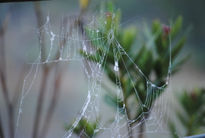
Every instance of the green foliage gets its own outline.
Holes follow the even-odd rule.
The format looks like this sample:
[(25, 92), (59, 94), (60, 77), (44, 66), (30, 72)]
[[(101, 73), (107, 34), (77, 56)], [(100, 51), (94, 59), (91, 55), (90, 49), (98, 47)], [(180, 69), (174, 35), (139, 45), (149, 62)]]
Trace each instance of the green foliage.
[[(146, 96), (147, 83), (143, 77), (136, 77), (141, 75), (136, 68), (135, 64), (137, 65), (150, 80), (153, 72), (156, 76), (154, 80), (155, 84), (159, 86), (165, 83), (169, 68), (169, 51), (170, 41), (169, 36), (172, 36), (172, 41), (176, 44), (173, 48), (171, 55), (174, 66), (172, 66), (171, 71), (176, 72), (177, 70), (187, 58), (177, 60), (177, 57), (181, 51), (183, 47), (186, 40), (184, 36), (179, 38), (178, 32), (179, 34), (182, 24), (182, 17), (177, 18), (169, 32), (167, 32), (162, 24), (158, 20), (154, 21), (150, 30), (151, 35), (154, 39), (154, 42), (151, 48), (148, 47), (146, 41), (142, 46), (136, 45), (137, 35), (137, 28), (134, 26), (130, 26), (123, 28), (119, 27), (120, 12), (114, 13), (115, 12), (110, 13), (105, 15), (104, 20), (110, 23), (103, 27), (99, 28), (102, 37), (106, 38), (106, 45), (102, 45), (96, 46), (101, 50), (105, 49), (103, 47), (110, 47), (108, 54), (108, 59), (105, 64), (105, 70), (106, 74), (111, 81), (115, 84), (116, 80), (116, 74), (114, 70), (113, 71), (115, 57), (114, 56), (113, 49), (116, 50), (116, 44), (114, 41), (115, 38), (119, 42), (131, 58), (135, 61), (134, 65), (126, 55), (121, 55), (117, 52), (117, 56), (119, 63), (120, 71), (120, 76), (119, 76), (125, 98), (126, 99), (117, 100), (116, 97), (118, 96), (111, 94), (106, 94), (107, 103), (115, 107), (118, 105), (121, 108), (122, 103), (116, 101), (120, 101), (124, 100), (125, 104), (127, 104), (126, 101), (132, 96), (136, 95), (134, 91), (135, 87), (138, 92), (140, 100), (145, 104)], [(93, 55), (88, 55), (88, 57), (95, 57), (95, 59), (98, 59), (98, 51)], [(111, 39), (110, 32), (114, 30), (114, 39)], [(138, 118), (138, 115), (144, 111), (139, 111), (140, 113), (136, 113), (135, 118)], [(129, 71), (133, 77), (131, 80), (127, 71)], [(139, 99), (136, 96), (135, 100), (139, 103)], [(129, 111), (133, 107), (127, 107)], [(90, 39), (94, 38), (88, 34)], [(134, 87), (131, 82), (131, 81), (134, 81)], [(133, 51), (137, 51), (138, 48), (139, 50), (133, 54)], [(151, 37), (147, 39), (152, 39)]]
[[(205, 107), (204, 109), (205, 103), (204, 104), (205, 98), (205, 89), (198, 89), (191, 92), (184, 91), (178, 98), (178, 102), (182, 108), (184, 110), (176, 110), (176, 114), (177, 118), (186, 131), (184, 136), (188, 136), (203, 133), (205, 133), (205, 111)], [(177, 130), (177, 128), (173, 122), (172, 124), (170, 120), (169, 126), (171, 133), (172, 131), (173, 137), (176, 137), (175, 134)]]
[[(74, 128), (74, 133), (78, 135), (82, 138), (91, 138), (96, 136), (97, 134), (95, 131), (98, 125), (97, 121), (92, 123), (87, 121), (85, 118), (82, 118), (79, 122), (78, 126)], [(65, 126), (65, 130), (69, 131), (67, 130), (71, 129), (72, 125), (67, 125), (69, 126)]]
[(107, 103), (112, 107), (113, 107), (114, 110), (116, 110), (117, 108), (122, 111), (120, 112), (124, 114), (125, 112), (125, 110), (123, 108), (123, 101), (116, 96), (117, 95), (111, 95), (113, 94), (109, 93), (107, 95), (106, 94), (104, 98), (106, 103)]
[[(95, 50), (95, 52), (91, 54), (85, 52), (82, 50), (79, 52), (90, 61), (98, 63), (100, 61), (102, 53), (106, 53), (106, 61), (102, 64), (104, 65), (105, 73), (112, 83), (116, 85), (116, 77), (118, 77), (122, 88), (123, 99), (118, 99), (116, 94), (109, 90), (105, 96), (105, 100), (108, 104), (116, 109), (116, 107), (120, 109), (125, 105), (126, 112), (129, 119), (134, 119), (138, 118), (138, 121), (134, 123), (136, 123), (141, 120), (140, 115), (144, 112), (149, 113), (145, 116), (148, 117), (149, 115), (150, 107), (154, 104), (155, 100), (164, 92), (164, 88), (158, 95), (154, 96), (147, 95), (147, 82), (145, 77), (146, 75), (148, 80), (152, 80), (157, 86), (161, 86), (166, 83), (166, 78), (169, 71), (175, 73), (179, 68), (187, 59), (187, 57), (177, 59), (183, 47), (186, 40), (185, 36), (182, 37), (178, 34), (181, 30), (182, 22), (182, 18), (178, 17), (171, 28), (165, 26), (158, 20), (153, 21), (151, 29), (149, 28), (150, 37), (146, 38), (148, 41), (144, 40), (140, 40), (143, 41), (142, 45), (137, 44), (136, 41), (139, 35), (144, 35), (139, 33), (134, 25), (123, 28), (120, 25), (120, 20), (121, 14), (119, 10), (116, 13), (111, 3), (109, 3), (107, 7), (103, 9), (107, 11), (105, 15), (101, 16), (97, 19), (100, 23), (97, 29), (99, 33), (96, 33), (96, 27), (93, 29), (89, 27), (85, 28), (86, 34), (87, 37), (92, 40), (99, 37), (105, 38), (105, 42), (101, 43), (95, 41), (91, 41), (91, 45)], [(134, 114), (129, 113), (131, 110), (136, 109), (129, 102), (138, 104), (146, 105), (146, 99), (152, 96), (151, 103), (146, 107), (142, 108), (139, 106)], [(171, 56), (173, 65), (169, 69), (170, 59), (170, 41), (175, 42), (172, 44), (175, 44), (171, 52)], [(117, 46), (119, 42), (125, 51), (129, 56), (121, 53)], [(114, 69), (116, 59), (118, 61), (119, 67), (119, 73), (118, 75)], [(136, 65), (142, 70), (145, 76), (141, 74)], [(146, 42), (152, 41), (151, 46)], [(135, 64), (128, 58), (134, 59), (133, 60)], [(79, 124), (78, 127), (82, 128), (81, 124)], [(107, 50), (109, 46), (109, 52)], [(155, 78), (151, 78), (152, 75)], [(126, 113), (123, 110), (122, 113)], [(137, 90), (137, 94), (135, 93)]]

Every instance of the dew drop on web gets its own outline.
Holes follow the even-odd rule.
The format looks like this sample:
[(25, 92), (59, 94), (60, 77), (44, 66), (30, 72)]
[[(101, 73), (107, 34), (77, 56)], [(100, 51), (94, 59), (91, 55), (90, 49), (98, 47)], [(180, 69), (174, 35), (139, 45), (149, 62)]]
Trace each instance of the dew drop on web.
[(118, 61), (115, 61), (114, 69), (116, 72), (119, 71)]

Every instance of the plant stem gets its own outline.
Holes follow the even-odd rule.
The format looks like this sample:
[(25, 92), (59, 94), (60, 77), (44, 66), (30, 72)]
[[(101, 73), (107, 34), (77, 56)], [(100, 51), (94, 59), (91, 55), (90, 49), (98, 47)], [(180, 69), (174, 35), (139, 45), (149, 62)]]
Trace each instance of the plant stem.
[[(128, 134), (129, 138), (132, 138), (133, 137), (132, 126), (129, 122), (130, 118), (131, 118), (128, 107), (127, 106), (127, 99), (125, 98), (123, 99), (125, 106), (125, 108), (127, 117), (128, 121), (127, 119), (127, 124)], [(123, 90), (123, 95), (124, 95), (124, 91)], [(123, 97), (124, 97), (124, 96), (123, 96)]]
[(46, 86), (48, 78), (49, 70), (49, 68), (48, 67), (44, 67), (43, 70), (42, 81), (40, 89), (40, 91), (37, 102), (36, 112), (34, 122), (33, 133), (32, 137), (34, 138), (38, 137), (38, 132), (39, 124), (41, 120), (42, 107), (45, 95)]
[(1, 119), (1, 114), (0, 116), (0, 138), (4, 138), (3, 125)]
[(132, 126), (129, 121), (131, 118), (130, 112), (128, 106), (126, 94), (124, 88), (122, 77), (121, 75), (120, 77), (120, 81), (122, 89), (123, 95), (123, 99), (125, 106), (126, 113), (127, 117), (127, 126), (128, 134), (129, 138), (133, 138)]
[[(33, 132), (32, 137), (34, 138), (38, 137), (38, 132), (39, 124), (41, 120), (42, 108), (45, 96), (46, 86), (48, 80), (48, 76), (50, 69), (48, 65), (44, 65), (46, 66), (43, 66), (42, 82), (40, 88), (39, 97), (38, 95), (37, 104), (36, 111), (34, 119)], [(43, 23), (43, 17), (42, 12), (40, 6), (40, 4), (39, 3), (35, 3), (34, 6), (34, 10), (35, 10), (38, 28), (40, 28)], [(45, 48), (46, 44), (45, 46), (44, 34), (40, 34), (41, 38), (42, 36), (41, 43), (41, 61), (43, 62), (45, 59)]]
[(187, 132), (186, 136), (190, 136), (193, 135), (193, 120), (195, 120), (193, 115), (192, 115), (189, 120), (187, 127)]
[(10, 102), (8, 106), (9, 117), (10, 119), (9, 123), (10, 129), (10, 137), (13, 138), (14, 138), (14, 114), (13, 110), (14, 112), (13, 108), (14, 109), (12, 104)]
[(54, 110), (56, 106), (57, 100), (59, 96), (59, 92), (61, 81), (61, 72), (58, 73), (58, 68), (56, 64), (55, 80), (54, 83), (54, 90), (53, 92), (51, 101), (49, 106), (48, 109), (45, 120), (42, 130), (40, 134), (40, 138), (44, 138), (46, 135), (49, 128), (50, 124), (53, 114)]
[(14, 122), (13, 107), (12, 103), (10, 101), (9, 96), (9, 92), (7, 87), (6, 70), (6, 61), (5, 57), (6, 57), (5, 53), (4, 36), (6, 27), (8, 23), (7, 24), (7, 20), (6, 19), (2, 26), (2, 28), (0, 28), (1, 45), (0, 53), (1, 52), (0, 54), (1, 58), (0, 56), (1, 61), (0, 72), (0, 78), (2, 86), (2, 91), (5, 101), (7, 111), (8, 115), (9, 128), (10, 138), (13, 138), (14, 136)]
[[(38, 28), (42, 28), (40, 27), (42, 26), (44, 21), (43, 20), (43, 15), (42, 11), (40, 7), (40, 4), (37, 2), (35, 2), (34, 5), (35, 15), (36, 13), (37, 26)], [(44, 61), (45, 59), (45, 51), (46, 53), (45, 48), (45, 42), (44, 38), (45, 40), (44, 36), (45, 37), (43, 33), (40, 31), (40, 36), (42, 41), (41, 42), (41, 48), (40, 46), (41, 50), (40, 48), (41, 54), (41, 60)]]
[(8, 90), (6, 84), (6, 80), (3, 72), (1, 70), (0, 76), (2, 87), (4, 97), (6, 105), (6, 107), (8, 115), (9, 129), (10, 137), (13, 138), (14, 136), (14, 125), (13, 125), (14, 123), (13, 116), (14, 118), (13, 113), (13, 107), (9, 100)]
[(140, 128), (138, 138), (144, 138), (144, 123), (143, 121), (141, 125), (140, 123)]

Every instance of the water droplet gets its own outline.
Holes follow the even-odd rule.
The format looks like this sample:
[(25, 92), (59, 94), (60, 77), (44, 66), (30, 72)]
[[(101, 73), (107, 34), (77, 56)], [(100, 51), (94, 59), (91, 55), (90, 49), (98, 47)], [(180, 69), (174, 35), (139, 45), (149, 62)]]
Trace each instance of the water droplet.
[(156, 87), (156, 85), (152, 83), (151, 84), (152, 87)]
[(119, 71), (118, 61), (115, 61), (114, 69), (115, 71)]
[(46, 22), (47, 24), (50, 20), (50, 17), (48, 16), (47, 15)]
[(83, 45), (83, 51), (86, 52), (87, 50), (85, 45)]
[(51, 41), (54, 41), (55, 37), (55, 35), (52, 31), (50, 32), (51, 36)]
[(101, 68), (101, 64), (99, 63), (97, 63), (98, 68), (100, 69)]
[(19, 114), (23, 113), (22, 112), (22, 109), (19, 109)]
[(87, 48), (84, 42), (83, 43), (83, 50), (85, 53), (86, 55), (87, 53)]

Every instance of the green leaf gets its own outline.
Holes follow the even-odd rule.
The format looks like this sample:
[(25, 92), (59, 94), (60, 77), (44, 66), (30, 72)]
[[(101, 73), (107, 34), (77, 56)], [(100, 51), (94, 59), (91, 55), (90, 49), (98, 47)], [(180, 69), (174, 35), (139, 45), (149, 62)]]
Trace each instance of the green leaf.
[(129, 51), (135, 40), (136, 39), (137, 31), (136, 27), (132, 26), (130, 26), (124, 29), (122, 35), (123, 33), (122, 38), (122, 44), (127, 52)]
[[(134, 63), (137, 64), (142, 56), (142, 54), (143, 56), (146, 50), (147, 50), (145, 45), (143, 45), (140, 49), (138, 53), (137, 52), (134, 58)], [(131, 62), (128, 60), (128, 69), (135, 68), (135, 65)]]
[(110, 1), (108, 1), (107, 4), (107, 11), (110, 12), (114, 12), (114, 6), (112, 2)]
[(161, 30), (161, 25), (159, 21), (160, 20), (154, 20), (152, 24), (152, 33), (154, 34), (160, 31), (158, 30)]
[(117, 110), (117, 107), (121, 112), (122, 113), (124, 114), (125, 112), (123, 108), (123, 101), (121, 99), (117, 98), (117, 96), (116, 95), (106, 94), (104, 98), (105, 102), (111, 106), (116, 110)]
[(171, 70), (172, 74), (175, 74), (179, 69), (191, 56), (190, 54), (188, 55), (187, 55), (183, 58), (179, 60), (174, 62), (171, 67)]
[(170, 31), (171, 35), (171, 38), (174, 39), (177, 34), (178, 34), (182, 26), (182, 20), (183, 22), (182, 16), (179, 16), (176, 20), (174, 24), (171, 29), (171, 33)]
[(172, 52), (172, 60), (174, 60), (184, 46), (185, 42), (186, 42), (186, 38), (184, 37), (182, 37), (179, 41), (173, 48), (171, 54)]
[(172, 138), (179, 138), (176, 133), (177, 133), (175, 125), (171, 122), (169, 120), (168, 125), (172, 135)]
[[(87, 136), (92, 137), (95, 135), (99, 134), (95, 132), (96, 127), (97, 129), (98, 123), (97, 124), (98, 119), (96, 122), (89, 122), (86, 118), (83, 118), (79, 121), (78, 125), (74, 128), (74, 132), (76, 135), (80, 135), (83, 130), (85, 134), (82, 135), (85, 135), (87, 138)], [(69, 129), (71, 129), (72, 125), (68, 125), (68, 127), (66, 124), (65, 128), (68, 132)]]
[(187, 122), (188, 122), (187, 116), (183, 115), (181, 112), (177, 112), (176, 110), (176, 114), (180, 121), (183, 125), (183, 126), (187, 126)]

